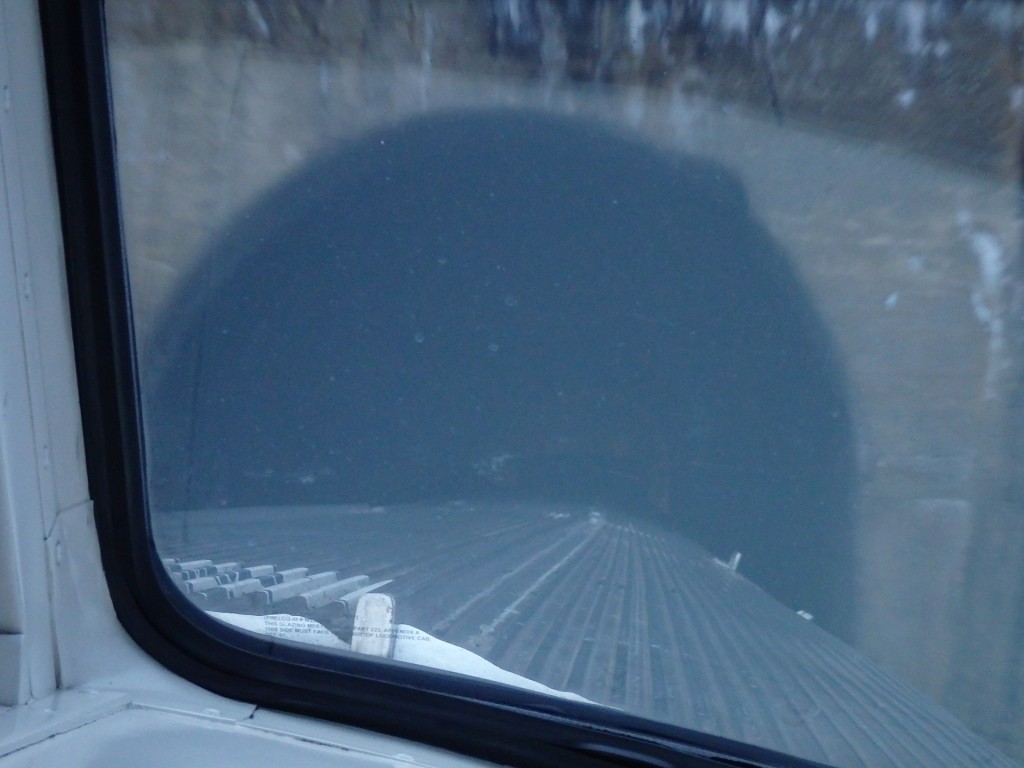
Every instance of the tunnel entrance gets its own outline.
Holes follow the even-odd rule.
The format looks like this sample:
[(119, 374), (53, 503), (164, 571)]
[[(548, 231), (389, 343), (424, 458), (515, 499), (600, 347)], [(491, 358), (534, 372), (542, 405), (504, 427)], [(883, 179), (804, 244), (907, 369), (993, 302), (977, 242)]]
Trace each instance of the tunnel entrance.
[(742, 572), (791, 607), (811, 610), (833, 631), (843, 632), (851, 566), (849, 523), (853, 469), (849, 420), (842, 377), (824, 330), (782, 252), (750, 210), (741, 184), (725, 167), (692, 157), (666, 155), (595, 126), (532, 113), (482, 112), (425, 117), (375, 132), (318, 158), (238, 217), (216, 243), (167, 311), (150, 347), (143, 374), (150, 490), (154, 510), (336, 503), (384, 504), (479, 497), (588, 504), (617, 520), (683, 532), (722, 558), (742, 551)]

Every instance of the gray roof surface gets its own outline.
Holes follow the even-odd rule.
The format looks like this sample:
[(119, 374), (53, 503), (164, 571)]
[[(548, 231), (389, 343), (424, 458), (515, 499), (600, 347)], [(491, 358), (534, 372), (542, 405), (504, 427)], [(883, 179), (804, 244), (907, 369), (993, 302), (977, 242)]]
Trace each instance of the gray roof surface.
[(394, 581), (386, 589), (396, 597), (396, 620), (472, 650), (509, 671), (636, 714), (847, 768), (1014, 766), (927, 697), (890, 676), (858, 652), (777, 601), (728, 566), (679, 535), (624, 523), (586, 509), (523, 504), (473, 504), (460, 502), (438, 506), (362, 507), (238, 510), (190, 513), (186, 541), (183, 515), (160, 516), (156, 524), (161, 556), (271, 562), (281, 568), (299, 565)]

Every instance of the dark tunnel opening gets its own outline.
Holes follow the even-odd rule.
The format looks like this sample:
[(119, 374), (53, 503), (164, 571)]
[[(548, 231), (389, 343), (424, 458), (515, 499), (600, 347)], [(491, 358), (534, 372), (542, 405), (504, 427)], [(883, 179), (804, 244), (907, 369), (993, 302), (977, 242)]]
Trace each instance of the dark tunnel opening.
[(235, 219), (173, 301), (151, 340), (143, 372), (149, 481), (153, 511), (265, 505), (405, 502), (479, 497), (592, 504), (621, 519), (682, 532), (722, 558), (742, 551), (744, 574), (790, 606), (809, 609), (829, 629), (843, 635), (851, 598), (852, 440), (843, 376), (827, 334), (780, 247), (751, 213), (739, 179), (719, 164), (640, 146), (594, 125), (530, 113), (478, 112), (426, 117), (375, 132), (317, 158)]

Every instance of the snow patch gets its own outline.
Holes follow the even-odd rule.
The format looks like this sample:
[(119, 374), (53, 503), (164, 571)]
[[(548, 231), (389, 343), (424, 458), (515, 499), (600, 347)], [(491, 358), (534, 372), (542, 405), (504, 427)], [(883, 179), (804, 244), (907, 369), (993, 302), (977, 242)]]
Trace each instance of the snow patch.
[(769, 6), (765, 14), (763, 30), (769, 45), (773, 47), (784, 25), (786, 20), (783, 14), (776, 10), (773, 6)]
[(395, 626), (396, 636), (393, 658), (399, 661), (462, 674), (557, 697), (583, 702), (590, 701), (576, 694), (554, 689), (532, 680), (500, 668), (482, 657), (468, 650), (441, 640), (412, 626), (399, 624)]
[(245, 4), (245, 10), (249, 19), (262, 39), (269, 40), (271, 37), (269, 26), (258, 4), (253, 0), (248, 0)]
[(750, 25), (750, 17), (748, 0), (723, 0), (718, 7), (718, 25), (726, 37), (737, 37), (745, 39), (749, 35)]
[(627, 23), (629, 44), (633, 54), (638, 55), (642, 53), (645, 47), (644, 40), (644, 33), (648, 23), (648, 17), (642, 6), (641, 0), (631, 0), (627, 13), (626, 19)]
[(977, 259), (979, 268), (982, 289), (986, 298), (996, 298), (1001, 290), (1006, 269), (1004, 250), (995, 236), (991, 233), (980, 231), (975, 231), (967, 234), (967, 239), (973, 253)]
[(926, 30), (927, 14), (927, 7), (924, 0), (910, 0), (901, 4), (898, 11), (898, 18), (904, 34), (904, 46), (906, 51), (913, 55), (920, 55), (927, 52)]
[(864, 35), (866, 40), (869, 44), (875, 41), (879, 32), (879, 21), (877, 9), (872, 7), (868, 12), (864, 20)]
[(1005, 250), (996, 235), (975, 223), (970, 211), (962, 210), (956, 215), (961, 235), (968, 245), (978, 264), (979, 278), (977, 286), (971, 293), (971, 304), (977, 319), (985, 326), (989, 336), (988, 362), (985, 380), (985, 398), (993, 398), (997, 394), (1000, 375), (1009, 366), (1006, 359), (1005, 318), (1009, 311), (1005, 288), (1007, 282), (1008, 264)]
[(523, 19), (523, 15), (519, 0), (510, 0), (504, 4), (505, 6), (507, 17), (513, 30), (519, 31), (522, 25)]
[(1010, 88), (1008, 93), (1010, 108), (1013, 111), (1017, 113), (1024, 111), (1024, 85), (1019, 84)]

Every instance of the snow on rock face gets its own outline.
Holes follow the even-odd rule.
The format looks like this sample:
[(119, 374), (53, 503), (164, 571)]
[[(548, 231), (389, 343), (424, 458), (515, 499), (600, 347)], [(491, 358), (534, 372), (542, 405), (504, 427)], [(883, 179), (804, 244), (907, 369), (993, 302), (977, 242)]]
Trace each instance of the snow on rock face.
[(876, 8), (872, 6), (867, 11), (864, 21), (864, 32), (865, 38), (868, 43), (873, 43), (877, 38), (879, 31), (879, 23), (878, 12)]
[(1009, 365), (1006, 354), (1005, 333), (1005, 317), (1009, 310), (1005, 294), (1006, 290), (1008, 267), (1005, 249), (995, 234), (974, 222), (970, 211), (962, 210), (956, 215), (961, 234), (977, 261), (979, 273), (978, 286), (971, 292), (971, 301), (976, 317), (985, 326), (989, 336), (988, 362), (985, 380), (985, 398), (994, 398), (997, 393), (1000, 375)]
[(904, 89), (897, 95), (896, 100), (900, 107), (905, 110), (912, 107), (917, 97), (917, 93), (916, 89)]
[(632, 0), (628, 8), (626, 17), (630, 47), (634, 55), (639, 55), (644, 50), (644, 34), (648, 21), (647, 14), (643, 9), (641, 0)]
[(970, 235), (969, 242), (974, 253), (978, 260), (983, 290), (987, 296), (996, 296), (1001, 288), (1005, 268), (1003, 248), (993, 234), (986, 232), (975, 232)]
[(765, 14), (763, 25), (764, 33), (767, 39), (769, 45), (774, 45), (779, 37), (779, 34), (786, 22), (786, 17), (773, 6), (769, 6)]
[(748, 0), (723, 0), (719, 10), (718, 21), (720, 29), (728, 37), (736, 37), (744, 40), (751, 32), (751, 9)]
[(997, 237), (991, 232), (973, 222), (970, 211), (961, 210), (958, 214), (957, 218), (961, 233), (978, 262), (980, 277), (980, 286), (985, 298), (989, 300), (995, 299), (1002, 290), (1006, 271), (1005, 252)]
[(904, 36), (904, 46), (906, 51), (913, 55), (924, 54), (926, 47), (926, 32), (927, 8), (924, 0), (913, 0), (901, 5), (899, 9), (899, 20)]
[(1010, 110), (1018, 114), (1024, 112), (1024, 86), (1020, 85), (1015, 85), (1009, 89), (1008, 96)]

